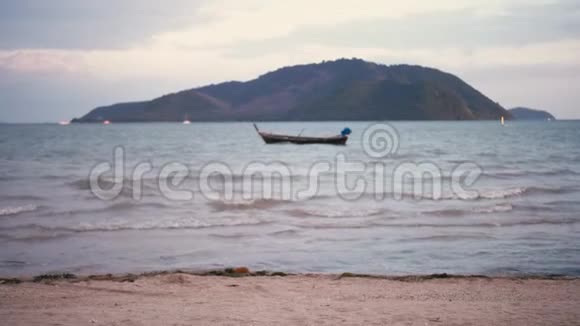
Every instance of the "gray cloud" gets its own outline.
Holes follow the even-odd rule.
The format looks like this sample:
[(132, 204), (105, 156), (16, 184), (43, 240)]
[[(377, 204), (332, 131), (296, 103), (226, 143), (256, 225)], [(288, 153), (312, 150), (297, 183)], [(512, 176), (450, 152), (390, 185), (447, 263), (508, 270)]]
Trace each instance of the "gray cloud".
[(287, 36), (263, 41), (247, 42), (232, 48), (228, 53), (232, 56), (250, 56), (293, 48), (306, 44), (346, 47), (369, 47), (399, 49), (415, 49), (453, 47), (460, 47), (468, 49), (498, 46), (518, 46), (541, 42), (580, 38), (580, 5), (577, 1), (561, 0), (547, 5), (531, 5), (510, 7), (505, 13), (480, 15), (468, 10), (460, 10), (412, 15), (399, 18), (383, 18), (350, 22), (331, 26), (303, 26)]
[(578, 105), (580, 101), (580, 94), (578, 94), (577, 87), (580, 83), (580, 64), (575, 65), (534, 65), (512, 66), (500, 66), (483, 69), (473, 69), (464, 71), (459, 74), (462, 78), (493, 99), (508, 108), (519, 106), (524, 106), (547, 110), (560, 119), (580, 119), (580, 109)]
[(35, 48), (52, 48), (83, 49), (106, 48), (122, 48), (144, 39), (156, 32), (170, 30), (185, 25), (201, 24), (209, 18), (196, 16), (196, 10), (201, 0), (170, 0), (166, 1), (148, 0), (102, 0), (98, 1), (60, 0), (1, 0), (0, 5), (0, 49)]
[(191, 88), (195, 83), (190, 80), (179, 80), (175, 78), (153, 79), (140, 78), (111, 81), (98, 80), (86, 76), (75, 74), (41, 73), (23, 73), (0, 69), (0, 122), (55, 122), (82, 116), (95, 107), (114, 103), (149, 99), (181, 89)]

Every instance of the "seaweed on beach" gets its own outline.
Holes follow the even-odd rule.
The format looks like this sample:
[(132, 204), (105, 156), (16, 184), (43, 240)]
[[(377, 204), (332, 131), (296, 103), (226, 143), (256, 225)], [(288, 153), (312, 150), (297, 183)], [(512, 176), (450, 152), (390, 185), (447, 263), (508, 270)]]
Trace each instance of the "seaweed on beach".
[(443, 273), (438, 274), (418, 275), (396, 276), (387, 276), (367, 274), (360, 274), (354, 273), (346, 272), (339, 275), (337, 279), (348, 278), (366, 278), (383, 279), (396, 281), (407, 282), (417, 282), (429, 280), (440, 279), (448, 279), (469, 278), (488, 279), (489, 277), (482, 275), (459, 275)]
[(64, 280), (77, 279), (76, 275), (69, 273), (58, 273), (56, 274), (43, 274), (36, 276), (33, 278), (33, 282), (53, 281), (60, 280)]
[(249, 269), (244, 267), (240, 267), (236, 268), (226, 268), (223, 270), (214, 270), (199, 274), (202, 275), (225, 276), (226, 277), (238, 277), (249, 276), (253, 275), (250, 273)]
[[(245, 267), (236, 267), (208, 271), (172, 270), (147, 272), (136, 274), (108, 274), (81, 276), (68, 273), (56, 273), (39, 275), (32, 278), (0, 278), (0, 285), (19, 284), (25, 282), (33, 282), (37, 283), (42, 282), (49, 283), (55, 281), (79, 282), (92, 281), (134, 282), (142, 278), (153, 277), (163, 275), (172, 275), (176, 274), (198, 276), (213, 276), (237, 278), (244, 277), (283, 277), (295, 275), (310, 276), (315, 276), (324, 275), (333, 277), (337, 280), (348, 278), (361, 278), (396, 281), (403, 282), (420, 282), (432, 280), (449, 279), (469, 279), (492, 280), (499, 279), (518, 280), (569, 280), (578, 279), (578, 277), (565, 276), (552, 274), (546, 275), (493, 276), (477, 275), (461, 275), (442, 273), (438, 274), (416, 275), (405, 275), (397, 276), (366, 274), (362, 274), (347, 272), (338, 275), (320, 274), (295, 274), (263, 270), (257, 271), (251, 271)], [(177, 283), (185, 282), (179, 278), (171, 281)]]
[(249, 277), (270, 276), (277, 276), (284, 277), (290, 275), (290, 274), (282, 272), (272, 272), (264, 270), (253, 272), (251, 272), (248, 268), (244, 267), (239, 267), (235, 268), (226, 268), (222, 270), (213, 270), (205, 272), (199, 273), (191, 273), (192, 275), (207, 276), (213, 276), (236, 277)]
[(14, 278), (0, 278), (0, 285), (4, 285), (19, 284), (22, 282), (20, 279)]

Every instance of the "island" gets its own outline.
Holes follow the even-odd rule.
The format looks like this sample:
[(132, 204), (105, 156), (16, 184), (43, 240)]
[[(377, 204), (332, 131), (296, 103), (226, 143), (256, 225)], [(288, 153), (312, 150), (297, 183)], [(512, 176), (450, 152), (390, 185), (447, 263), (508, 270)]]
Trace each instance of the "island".
[(116, 104), (96, 108), (74, 122), (148, 122), (191, 121), (323, 121), (346, 120), (496, 120), (503, 116), (509, 120), (513, 114), (456, 76), (437, 69), (413, 65), (382, 65), (354, 58), (286, 67), (265, 74), (247, 82), (232, 81), (195, 88), (165, 95), (151, 100)]
[(509, 110), (512, 115), (514, 119), (521, 120), (556, 120), (556, 118), (550, 113), (546, 111), (522, 107), (517, 107)]

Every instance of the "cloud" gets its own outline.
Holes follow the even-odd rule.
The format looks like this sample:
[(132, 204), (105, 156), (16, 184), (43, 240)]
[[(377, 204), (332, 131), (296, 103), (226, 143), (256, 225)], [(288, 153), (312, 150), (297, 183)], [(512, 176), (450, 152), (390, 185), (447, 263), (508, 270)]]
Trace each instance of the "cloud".
[(462, 75), (464, 79), (474, 85), (485, 94), (490, 95), (492, 99), (499, 101), (505, 107), (510, 108), (518, 106), (526, 106), (534, 108), (548, 110), (560, 119), (576, 119), (580, 118), (577, 104), (580, 99), (577, 88), (580, 83), (580, 64), (551, 64), (547, 65), (539, 64), (538, 65), (498, 66), (490, 68), (466, 70)]
[(230, 47), (230, 56), (258, 56), (271, 51), (286, 51), (290, 49), (307, 45), (330, 46), (356, 48), (367, 48), (404, 49), (408, 50), (458, 48), (474, 50), (490, 47), (515, 46), (526, 46), (531, 44), (576, 39), (580, 38), (580, 4), (568, 1), (560, 1), (540, 4), (513, 4), (494, 10), (477, 10), (473, 8), (456, 8), (448, 10), (436, 10), (395, 17), (378, 17), (352, 20), (335, 24), (312, 24), (301, 26), (283, 36), (253, 41), (244, 41)]
[(338, 24), (346, 24), (353, 21), (389, 17), (394, 18), (414, 14), (447, 9), (472, 8), (472, 2), (468, 3), (455, 0), (440, 0), (435, 3), (427, 2), (420, 0), (395, 1), (375, 0), (358, 1), (332, 0), (320, 0), (316, 1), (306, 0), (282, 1), (252, 0), (241, 1), (231, 0), (221, 0), (204, 4), (200, 9), (203, 14), (215, 18), (206, 24), (197, 25), (156, 35), (158, 41), (189, 48), (202, 49), (229, 46), (238, 46), (243, 42), (266, 40), (274, 38), (282, 38), (292, 34), (304, 26), (334, 26)]
[(68, 74), (54, 73), (24, 73), (0, 68), (0, 121), (7, 122), (54, 122), (82, 116), (94, 107), (121, 102), (149, 99), (159, 95), (190, 87), (191, 82), (186, 80), (169, 78), (163, 79), (158, 78), (152, 79), (141, 78), (104, 80), (81, 74), (73, 73)]
[(63, 74), (74, 73), (78, 73), (86, 69), (82, 56), (79, 56), (78, 53), (60, 50), (19, 50), (15, 51), (0, 51), (0, 68), (17, 72), (26, 73), (35, 73), (42, 74), (59, 73)]
[(166, 1), (146, 0), (110, 0), (90, 1), (68, 0), (2, 0), (0, 4), (0, 49), (40, 48), (65, 49), (125, 48), (141, 42), (162, 31), (203, 23), (212, 18), (198, 14), (197, 10), (201, 1), (191, 0), (170, 0)]

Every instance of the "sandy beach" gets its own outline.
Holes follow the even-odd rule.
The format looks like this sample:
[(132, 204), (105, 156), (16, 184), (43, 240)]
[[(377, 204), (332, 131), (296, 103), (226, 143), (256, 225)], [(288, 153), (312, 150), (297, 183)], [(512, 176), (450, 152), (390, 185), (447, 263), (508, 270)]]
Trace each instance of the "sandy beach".
[(168, 273), (134, 278), (111, 278), (103, 277), (99, 280), (64, 280), (36, 282), (26, 281), (19, 284), (0, 284), (0, 319), (3, 325), (318, 325), (566, 325), (578, 325), (580, 321), (580, 279), (458, 278), (422, 278), (396, 279), (353, 277), (340, 277), (333, 275), (306, 275), (246, 277), (203, 276), (181, 273)]

